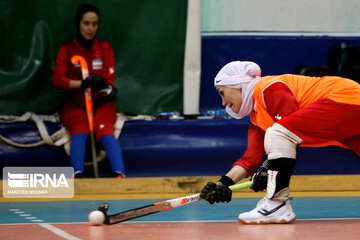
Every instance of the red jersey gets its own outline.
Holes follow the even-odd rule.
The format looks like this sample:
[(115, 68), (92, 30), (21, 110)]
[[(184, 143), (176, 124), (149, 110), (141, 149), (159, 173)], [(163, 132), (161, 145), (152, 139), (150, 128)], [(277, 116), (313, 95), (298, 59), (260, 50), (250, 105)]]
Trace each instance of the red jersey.
[(74, 100), (80, 106), (84, 107), (84, 93), (82, 89), (70, 89), (69, 84), (71, 80), (82, 80), (80, 65), (73, 65), (70, 60), (73, 55), (80, 55), (85, 58), (88, 65), (90, 75), (99, 75), (106, 79), (107, 82), (114, 85), (115, 77), (115, 61), (112, 46), (107, 42), (96, 38), (93, 47), (89, 50), (81, 47), (75, 39), (62, 45), (58, 54), (55, 67), (53, 71), (53, 83), (54, 87), (66, 89), (68, 97)]

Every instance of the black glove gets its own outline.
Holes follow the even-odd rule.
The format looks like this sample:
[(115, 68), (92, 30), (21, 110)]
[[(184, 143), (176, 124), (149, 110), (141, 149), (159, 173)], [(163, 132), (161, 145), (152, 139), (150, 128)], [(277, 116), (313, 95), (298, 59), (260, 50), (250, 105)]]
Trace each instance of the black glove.
[(220, 180), (217, 183), (209, 182), (205, 186), (202, 190), (200, 194), (200, 197), (206, 200), (211, 204), (214, 204), (214, 202), (219, 203), (220, 201), (223, 202), (230, 202), (232, 197), (232, 192), (228, 186), (234, 185), (234, 181), (230, 178), (226, 176), (222, 176)]
[(86, 78), (86, 79), (82, 81), (81, 86), (82, 89), (84, 89), (90, 86), (91, 85), (92, 87), (96, 87), (100, 85), (105, 83), (106, 81), (103, 77), (96, 75), (92, 75)]
[(253, 190), (256, 192), (265, 190), (267, 187), (267, 181), (268, 177), (267, 170), (269, 169), (262, 167), (256, 171), (252, 176), (251, 179), (253, 182), (251, 188)]
[(117, 89), (109, 83), (107, 82), (105, 82), (93, 87), (92, 90), (93, 90), (92, 94), (95, 104), (103, 104), (110, 101), (114, 99), (117, 93)]

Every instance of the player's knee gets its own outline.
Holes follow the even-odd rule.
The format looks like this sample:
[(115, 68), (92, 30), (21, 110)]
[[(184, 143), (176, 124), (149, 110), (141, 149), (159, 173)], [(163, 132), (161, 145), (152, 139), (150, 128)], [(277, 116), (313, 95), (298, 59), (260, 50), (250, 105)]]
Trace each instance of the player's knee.
[(289, 158), (296, 159), (296, 146), (301, 143), (302, 139), (281, 125), (276, 123), (267, 129), (265, 134), (264, 145), (265, 150), (268, 156), (268, 159)]
[(114, 131), (113, 127), (108, 124), (100, 124), (96, 126), (95, 127), (95, 136), (97, 141), (100, 141), (103, 136), (110, 135), (114, 135)]

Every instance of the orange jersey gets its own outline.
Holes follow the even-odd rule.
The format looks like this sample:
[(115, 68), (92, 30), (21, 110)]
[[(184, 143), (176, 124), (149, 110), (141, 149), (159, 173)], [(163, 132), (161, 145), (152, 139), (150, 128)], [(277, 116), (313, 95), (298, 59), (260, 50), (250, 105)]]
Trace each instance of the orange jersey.
[(312, 103), (321, 98), (328, 98), (336, 102), (350, 104), (360, 105), (360, 85), (354, 81), (344, 78), (334, 76), (316, 77), (312, 77), (297, 75), (286, 74), (286, 75), (262, 77), (260, 81), (256, 84), (254, 91), (254, 97), (256, 102), (262, 103), (262, 99), (260, 97), (264, 89), (271, 84), (275, 82), (284, 82), (291, 90), (297, 99), (300, 108), (306, 107), (308, 104)]
[(354, 81), (344, 78), (328, 76), (321, 78), (286, 74), (288, 75), (272, 76), (262, 77), (256, 84), (254, 88), (254, 107), (250, 115), (251, 122), (248, 132), (248, 141), (247, 149), (242, 157), (237, 160), (233, 165), (241, 165), (250, 176), (257, 168), (265, 154), (264, 145), (264, 135), (266, 130), (276, 122), (280, 124), (298, 136), (303, 140), (300, 146), (306, 146), (317, 147), (322, 146), (335, 145), (351, 149), (360, 156), (360, 85)]
[[(251, 121), (265, 131), (269, 127), (275, 123), (274, 116), (269, 115), (264, 99), (263, 91), (273, 84), (280, 82), (286, 85), (292, 93), (296, 99), (299, 109), (306, 107), (320, 99), (325, 98), (329, 99), (335, 102), (354, 105), (360, 105), (360, 85), (354, 81), (347, 79), (333, 76), (319, 77), (312, 77), (297, 75), (286, 74), (286, 75), (262, 77), (260, 81), (255, 85), (254, 92), (255, 107), (254, 108), (250, 115)], [(301, 146), (311, 146), (316, 147), (320, 146), (335, 145), (345, 147), (343, 144), (335, 141), (330, 141), (326, 143), (316, 144), (306, 144)]]

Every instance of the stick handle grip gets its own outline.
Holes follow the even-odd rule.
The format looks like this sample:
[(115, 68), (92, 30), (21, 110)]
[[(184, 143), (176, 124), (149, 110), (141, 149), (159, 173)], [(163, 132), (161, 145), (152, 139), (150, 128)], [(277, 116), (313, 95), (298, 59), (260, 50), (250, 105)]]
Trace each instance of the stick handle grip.
[(247, 181), (249, 182), (245, 182), (237, 184), (230, 186), (228, 187), (233, 191), (237, 191), (243, 189), (250, 188), (252, 183), (252, 181)]

